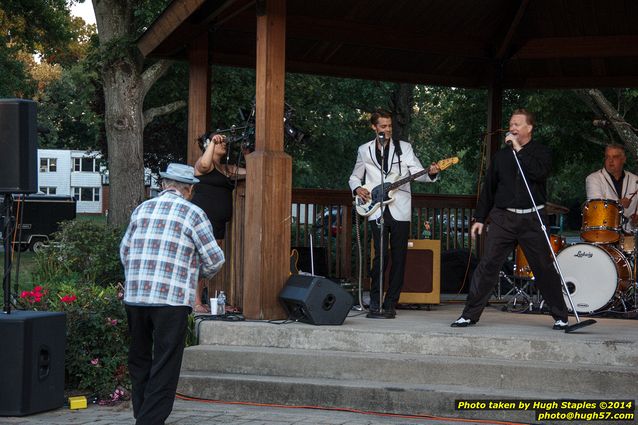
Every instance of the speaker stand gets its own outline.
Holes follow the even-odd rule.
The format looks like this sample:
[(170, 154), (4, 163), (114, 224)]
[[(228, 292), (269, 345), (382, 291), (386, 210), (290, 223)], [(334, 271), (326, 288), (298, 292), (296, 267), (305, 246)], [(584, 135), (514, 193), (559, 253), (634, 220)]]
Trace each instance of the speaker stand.
[(11, 310), (10, 282), (11, 278), (11, 250), (12, 246), (11, 241), (11, 236), (13, 232), (11, 223), (12, 217), (12, 199), (11, 194), (6, 193), (4, 199), (4, 220), (3, 227), (4, 249), (4, 268), (3, 289), (4, 299), (3, 314), (10, 314)]

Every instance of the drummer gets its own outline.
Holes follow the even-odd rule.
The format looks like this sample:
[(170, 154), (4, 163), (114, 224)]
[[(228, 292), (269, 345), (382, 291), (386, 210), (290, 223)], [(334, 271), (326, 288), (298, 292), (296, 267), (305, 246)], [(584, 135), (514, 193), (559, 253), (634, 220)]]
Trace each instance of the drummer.
[(605, 147), (604, 168), (591, 173), (586, 179), (586, 191), (588, 200), (595, 199), (608, 199), (616, 201), (624, 208), (623, 213), (626, 223), (623, 227), (626, 233), (631, 233), (634, 228), (638, 229), (638, 216), (636, 211), (638, 204), (638, 176), (628, 171), (624, 170), (626, 159), (625, 147), (617, 144), (610, 144)]

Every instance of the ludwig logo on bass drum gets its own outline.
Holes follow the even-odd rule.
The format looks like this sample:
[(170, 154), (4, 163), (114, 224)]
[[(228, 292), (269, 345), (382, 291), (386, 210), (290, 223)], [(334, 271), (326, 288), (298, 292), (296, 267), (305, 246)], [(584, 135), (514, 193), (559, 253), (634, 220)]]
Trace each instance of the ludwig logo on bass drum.
[(574, 253), (574, 257), (582, 258), (583, 257), (591, 258), (593, 257), (593, 253), (591, 252), (584, 252), (579, 250), (575, 255)]

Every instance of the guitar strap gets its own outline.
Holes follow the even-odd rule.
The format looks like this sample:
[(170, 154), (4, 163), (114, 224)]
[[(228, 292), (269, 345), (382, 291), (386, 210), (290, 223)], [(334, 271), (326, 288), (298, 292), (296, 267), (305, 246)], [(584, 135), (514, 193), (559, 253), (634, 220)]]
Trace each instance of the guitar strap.
[(400, 144), (400, 140), (393, 140), (395, 147), (395, 153), (398, 157), (399, 171), (399, 176), (403, 175), (402, 174), (401, 167), (401, 160), (402, 150)]

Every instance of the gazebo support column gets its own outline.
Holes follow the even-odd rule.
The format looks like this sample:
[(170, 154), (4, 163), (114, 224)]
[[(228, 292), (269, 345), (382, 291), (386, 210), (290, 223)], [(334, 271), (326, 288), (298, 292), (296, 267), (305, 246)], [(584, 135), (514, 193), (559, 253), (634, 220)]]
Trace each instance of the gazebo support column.
[(500, 76), (500, 72), (496, 71), (488, 88), (488, 99), (487, 110), (488, 114), (487, 119), (488, 144), (487, 149), (487, 161), (488, 165), (493, 155), (499, 148), (500, 144), (504, 137), (504, 134), (497, 130), (502, 129), (502, 106), (503, 92), (502, 81)]
[(211, 79), (211, 69), (209, 61), (209, 32), (204, 32), (194, 39), (192, 44), (188, 47), (189, 71), (188, 121), (187, 163), (193, 166), (201, 154), (201, 152), (196, 139), (205, 132), (210, 121)]
[(257, 6), (258, 13), (257, 22), (256, 94), (255, 152), (247, 156), (246, 211), (244, 226), (245, 230), (243, 254), (244, 264), (243, 311), (247, 319), (280, 319), (286, 316), (278, 301), (278, 295), (289, 275), (291, 218), (292, 162), (291, 157), (283, 152), (284, 140), (283, 116), (284, 108), (286, 0), (259, 0)]

